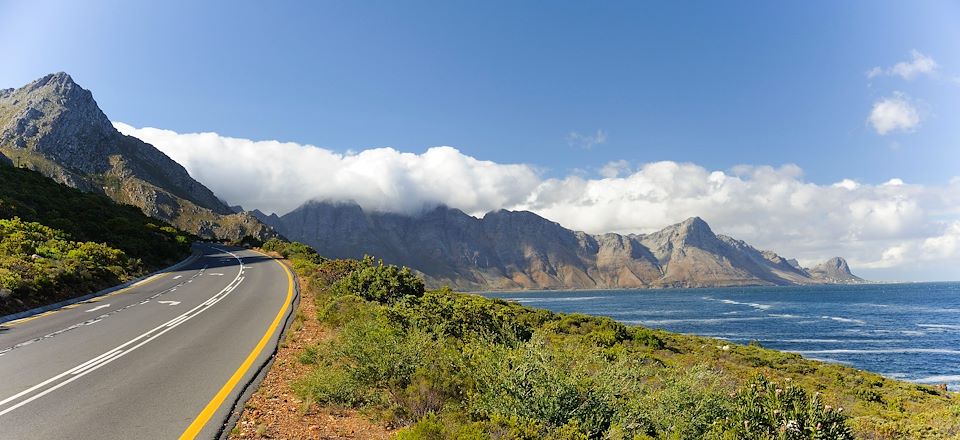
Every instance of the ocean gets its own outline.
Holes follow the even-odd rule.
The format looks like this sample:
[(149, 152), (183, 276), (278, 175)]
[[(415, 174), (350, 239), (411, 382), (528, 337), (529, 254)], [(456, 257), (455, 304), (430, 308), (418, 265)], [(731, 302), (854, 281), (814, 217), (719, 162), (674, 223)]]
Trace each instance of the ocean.
[(669, 289), (566, 291), (530, 291), (484, 294), (488, 296), (514, 300), (525, 305), (561, 312), (574, 312), (611, 317), (622, 322), (681, 333), (701, 335), (744, 344), (756, 339), (763, 347), (798, 353), (808, 358), (847, 365), (898, 379), (928, 384), (946, 384), (953, 390), (960, 390), (960, 282), (946, 283), (874, 284), (861, 285)]

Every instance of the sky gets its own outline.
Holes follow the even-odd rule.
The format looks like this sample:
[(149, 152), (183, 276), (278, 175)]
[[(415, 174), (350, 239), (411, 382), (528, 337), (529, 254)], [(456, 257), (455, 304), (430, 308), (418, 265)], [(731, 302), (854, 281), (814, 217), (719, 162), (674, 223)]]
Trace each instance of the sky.
[(0, 87), (18, 87), (49, 72), (65, 71), (88, 90), (119, 129), (156, 145), (229, 203), (283, 214), (309, 199), (352, 199), (369, 209), (411, 213), (440, 202), (477, 215), (496, 208), (529, 209), (572, 228), (594, 232), (648, 232), (698, 214), (717, 230), (809, 264), (838, 254), (847, 257), (857, 272), (875, 279), (904, 280), (960, 279), (960, 6), (955, 2), (660, 2), (375, 2), (27, 2), (0, 0)]

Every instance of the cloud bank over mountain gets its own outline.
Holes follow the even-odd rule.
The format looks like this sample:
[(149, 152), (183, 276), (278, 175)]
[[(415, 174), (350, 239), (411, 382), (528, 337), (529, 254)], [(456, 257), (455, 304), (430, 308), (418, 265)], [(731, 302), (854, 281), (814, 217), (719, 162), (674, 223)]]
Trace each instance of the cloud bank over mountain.
[(230, 203), (282, 214), (309, 200), (353, 200), (368, 210), (414, 214), (441, 203), (474, 214), (502, 208), (530, 210), (573, 229), (591, 232), (647, 233), (692, 216), (702, 216), (719, 231), (812, 263), (834, 255), (845, 255), (857, 267), (887, 270), (908, 265), (960, 263), (960, 177), (938, 186), (910, 184), (894, 177), (878, 185), (847, 179), (827, 186), (806, 182), (799, 166), (739, 166), (729, 170), (709, 170), (696, 164), (665, 161), (642, 164), (619, 161), (606, 165), (592, 177), (575, 174), (560, 178), (546, 178), (534, 165), (502, 164), (470, 157), (451, 147), (433, 147), (420, 154), (401, 152), (391, 148), (376, 148), (353, 153), (340, 153), (314, 146), (288, 142), (247, 140), (210, 133), (181, 133), (153, 128), (136, 128), (116, 122), (118, 130), (149, 142), (181, 164), (195, 177)]

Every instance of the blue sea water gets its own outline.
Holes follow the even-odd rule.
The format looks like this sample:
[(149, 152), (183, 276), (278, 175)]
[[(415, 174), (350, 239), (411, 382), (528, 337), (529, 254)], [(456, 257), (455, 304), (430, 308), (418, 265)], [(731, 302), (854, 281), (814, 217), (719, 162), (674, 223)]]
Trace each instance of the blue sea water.
[(525, 305), (561, 312), (574, 312), (611, 317), (622, 322), (671, 331), (713, 337), (737, 343), (759, 341), (764, 347), (799, 353), (808, 358), (848, 365), (894, 378), (929, 384), (947, 384), (952, 390), (960, 389), (960, 283), (916, 283), (823, 286), (567, 291), (531, 291), (485, 294), (489, 296), (513, 300)]

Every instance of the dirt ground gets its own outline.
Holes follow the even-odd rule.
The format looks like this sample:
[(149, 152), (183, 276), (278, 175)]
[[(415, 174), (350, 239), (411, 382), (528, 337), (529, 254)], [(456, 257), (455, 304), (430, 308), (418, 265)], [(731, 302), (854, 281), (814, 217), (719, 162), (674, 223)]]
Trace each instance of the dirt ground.
[(300, 316), (295, 319), (280, 345), (275, 361), (257, 390), (248, 401), (236, 426), (231, 432), (230, 439), (388, 439), (393, 432), (372, 422), (365, 416), (354, 410), (321, 407), (305, 403), (295, 395), (290, 386), (295, 380), (308, 374), (312, 366), (299, 363), (298, 356), (305, 347), (330, 336), (324, 331), (317, 319), (313, 292), (308, 288), (305, 280), (300, 279), (301, 297), (297, 311)]

